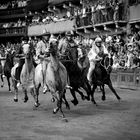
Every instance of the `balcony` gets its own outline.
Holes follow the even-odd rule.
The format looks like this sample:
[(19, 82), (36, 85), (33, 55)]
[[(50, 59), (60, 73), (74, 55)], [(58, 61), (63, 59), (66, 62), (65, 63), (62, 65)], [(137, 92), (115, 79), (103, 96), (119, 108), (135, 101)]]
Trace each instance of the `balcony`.
[(28, 26), (28, 36), (38, 36), (43, 34), (47, 32), (47, 33), (54, 34), (63, 33), (69, 31), (74, 30), (75, 20), (75, 19), (71, 20), (67, 20), (55, 22), (51, 22), (47, 24), (43, 23), (36, 25), (34, 25)]
[(23, 27), (16, 27), (4, 28), (0, 28), (0, 37), (4, 37), (17, 36), (25, 36), (27, 34), (27, 30), (26, 27), (25, 27), (21, 26)]
[(24, 17), (26, 13), (26, 11), (25, 7), (19, 7), (21, 8), (11, 9), (6, 9), (0, 10), (0, 19), (4, 19), (15, 18)]
[(89, 12), (84, 14), (86, 15), (80, 15), (76, 17), (76, 28), (77, 32), (88, 33), (98, 33), (96, 34), (103, 32), (101, 33), (113, 32), (111, 31), (116, 32), (121, 30), (125, 30), (125, 29), (127, 22), (126, 11), (124, 12), (121, 6), (116, 14), (112, 8), (113, 7), (106, 7), (105, 9), (97, 10), (94, 12)]

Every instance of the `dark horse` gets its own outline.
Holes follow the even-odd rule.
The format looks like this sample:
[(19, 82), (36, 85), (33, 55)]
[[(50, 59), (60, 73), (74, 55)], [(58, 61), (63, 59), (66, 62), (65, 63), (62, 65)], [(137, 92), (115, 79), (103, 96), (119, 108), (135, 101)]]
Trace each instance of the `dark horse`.
[(113, 60), (110, 56), (109, 58), (108, 55), (103, 55), (102, 60), (96, 63), (95, 69), (92, 75), (93, 86), (92, 93), (92, 100), (94, 100), (94, 96), (95, 88), (96, 90), (97, 86), (100, 86), (102, 91), (103, 97), (102, 95), (102, 100), (105, 100), (106, 99), (105, 95), (105, 91), (104, 86), (105, 84), (108, 85), (108, 86), (114, 94), (119, 101), (121, 99), (118, 95), (113, 87), (110, 77), (111, 72), (112, 70)]
[(14, 61), (13, 63), (14, 57), (14, 52), (10, 51), (8, 51), (6, 55), (6, 61), (4, 67), (4, 75), (6, 76), (8, 84), (9, 90), (11, 93), (11, 88), (10, 85), (11, 87), (10, 80), (11, 74), (11, 70), (14, 65)]
[[(88, 82), (86, 77), (86, 73), (83, 71), (83, 67), (80, 67), (78, 63), (78, 53), (76, 45), (75, 47), (70, 48), (68, 54), (69, 56), (66, 58), (70, 58), (65, 60), (66, 59), (61, 60), (61, 61), (66, 68), (69, 76), (70, 86), (73, 88), (71, 89), (70, 90), (73, 97), (72, 103), (75, 105), (79, 104), (78, 103), (78, 101), (76, 97), (75, 92), (78, 92), (81, 96), (81, 97), (84, 101), (85, 99), (90, 100), (90, 96), (92, 91), (91, 92), (91, 88)], [(87, 95), (86, 97), (79, 89), (82, 88), (86, 91)]]

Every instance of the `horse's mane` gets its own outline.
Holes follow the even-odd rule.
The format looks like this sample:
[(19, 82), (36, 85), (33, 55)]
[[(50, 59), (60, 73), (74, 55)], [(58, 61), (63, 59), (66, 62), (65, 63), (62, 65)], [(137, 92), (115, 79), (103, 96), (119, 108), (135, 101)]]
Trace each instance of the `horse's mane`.
[(58, 50), (60, 50), (62, 46), (67, 46), (68, 44), (67, 39), (66, 41), (66, 37), (65, 39), (64, 37), (60, 39), (58, 43)]

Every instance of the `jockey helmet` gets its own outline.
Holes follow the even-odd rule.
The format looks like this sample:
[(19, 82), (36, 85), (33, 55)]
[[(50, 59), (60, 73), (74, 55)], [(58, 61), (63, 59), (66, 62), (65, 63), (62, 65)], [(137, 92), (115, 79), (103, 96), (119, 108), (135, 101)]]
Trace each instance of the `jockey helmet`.
[(95, 40), (95, 43), (102, 42), (102, 39), (99, 37), (98, 36)]

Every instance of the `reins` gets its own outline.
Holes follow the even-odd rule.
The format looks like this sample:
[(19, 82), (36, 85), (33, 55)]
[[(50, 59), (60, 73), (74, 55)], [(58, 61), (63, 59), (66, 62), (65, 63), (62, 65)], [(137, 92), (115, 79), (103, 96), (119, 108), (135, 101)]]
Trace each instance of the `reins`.
[(101, 59), (100, 64), (103, 68), (104, 66), (104, 68), (107, 72), (108, 69), (111, 65), (111, 60), (109, 58), (109, 65), (107, 66), (105, 66), (105, 63), (108, 56), (107, 55), (104, 59), (103, 65), (101, 62), (103, 61)]

